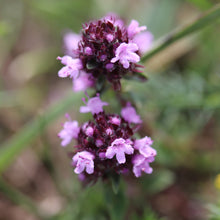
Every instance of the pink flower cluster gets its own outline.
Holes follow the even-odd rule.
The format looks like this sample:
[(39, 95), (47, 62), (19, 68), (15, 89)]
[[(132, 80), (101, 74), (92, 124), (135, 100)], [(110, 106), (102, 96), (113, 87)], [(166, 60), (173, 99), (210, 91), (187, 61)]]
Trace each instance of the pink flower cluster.
[(107, 178), (107, 176), (113, 172), (120, 174), (122, 174), (126, 171), (132, 171), (136, 177), (140, 177), (143, 171), (148, 174), (152, 173), (152, 169), (149, 164), (154, 161), (154, 159), (157, 153), (155, 149), (150, 146), (154, 143), (153, 142), (150, 137), (146, 137), (139, 139), (134, 138), (133, 136), (136, 131), (137, 126), (142, 123), (140, 117), (129, 102), (121, 111), (121, 116), (116, 114), (106, 114), (102, 107), (108, 105), (108, 103), (102, 101), (98, 94), (96, 97), (88, 98), (88, 102), (83, 99), (85, 106), (80, 107), (80, 112), (83, 113), (91, 112), (95, 120), (86, 122), (83, 125), (79, 126), (77, 121), (73, 121), (68, 117), (69, 121), (65, 122), (63, 128), (58, 135), (62, 140), (61, 145), (64, 146), (68, 145), (74, 138), (77, 143), (73, 150), (75, 154), (72, 159), (72, 165), (75, 167), (74, 172), (80, 175), (81, 180), (87, 182), (97, 181), (98, 178)]
[(58, 76), (63, 78), (68, 77), (72, 78), (73, 82), (73, 90), (76, 91), (85, 90), (90, 87), (94, 86), (94, 84), (99, 78), (104, 76), (108, 81), (112, 83), (115, 90), (120, 89), (120, 78), (129, 72), (134, 74), (141, 71), (137, 68), (141, 66), (137, 64), (140, 60), (140, 56), (147, 51), (152, 46), (153, 36), (149, 31), (146, 31), (146, 26), (139, 26), (139, 24), (136, 20), (132, 20), (130, 24), (126, 26), (123, 21), (117, 15), (111, 14), (99, 20), (92, 21), (84, 25), (80, 35), (71, 32), (66, 34), (64, 37), (64, 45), (66, 56), (56, 58), (65, 66), (58, 72)]

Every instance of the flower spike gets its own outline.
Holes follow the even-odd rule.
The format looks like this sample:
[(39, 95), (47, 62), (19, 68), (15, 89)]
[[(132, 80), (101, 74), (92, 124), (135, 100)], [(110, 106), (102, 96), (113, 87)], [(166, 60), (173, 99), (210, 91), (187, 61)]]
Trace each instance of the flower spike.
[[(57, 58), (65, 65), (58, 73), (59, 77), (65, 78), (69, 76), (69, 77), (73, 78), (73, 90), (76, 91), (85, 90), (90, 87), (95, 86), (95, 83), (103, 77), (113, 85), (114, 90), (120, 90), (120, 79), (129, 72), (135, 74), (142, 71), (143, 70), (136, 67), (140, 67), (138, 64), (141, 55), (151, 47), (153, 36), (149, 31), (145, 31), (147, 26), (139, 26), (139, 24), (136, 20), (132, 20), (129, 26), (126, 26), (124, 21), (115, 14), (111, 13), (98, 20), (94, 20), (84, 24), (80, 35), (70, 32), (64, 36), (64, 45), (66, 56)], [(85, 86), (82, 85), (85, 81)]]

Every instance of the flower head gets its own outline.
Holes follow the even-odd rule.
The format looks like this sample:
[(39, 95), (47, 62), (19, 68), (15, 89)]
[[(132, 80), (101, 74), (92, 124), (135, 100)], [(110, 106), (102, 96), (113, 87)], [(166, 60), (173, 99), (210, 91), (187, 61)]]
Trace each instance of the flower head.
[(84, 108), (80, 107), (80, 111), (85, 112), (93, 112), (93, 119), (84, 123), (78, 128), (79, 130), (76, 137), (77, 143), (74, 149), (73, 165), (75, 173), (83, 175), (82, 182), (87, 183), (96, 181), (100, 178), (104, 179), (109, 177), (110, 173), (116, 172), (118, 174), (127, 174), (132, 171), (136, 177), (140, 176), (142, 171), (148, 173), (153, 172), (149, 165), (150, 162), (153, 162), (156, 152), (151, 146), (153, 142), (148, 136), (138, 140), (133, 136), (137, 130), (137, 126), (133, 126), (133, 120), (127, 120), (119, 114), (108, 114), (104, 112), (102, 108), (104, 102), (97, 96), (89, 99)]
[(143, 26), (139, 27), (138, 21), (132, 20), (129, 26), (127, 27), (122, 19), (112, 13), (98, 20), (94, 20), (84, 24), (80, 36), (73, 33), (66, 34), (64, 38), (64, 46), (66, 49), (66, 54), (75, 59), (71, 60), (71, 65), (64, 64), (65, 65), (59, 72), (59, 77), (65, 77), (69, 76), (75, 79), (80, 75), (82, 71), (90, 76), (95, 80), (105, 77), (108, 81), (112, 83), (115, 90), (120, 90), (120, 80), (125, 74), (130, 73), (140, 72), (138, 63), (140, 60), (140, 55), (145, 49), (146, 45), (142, 48), (143, 38), (135, 38), (147, 27)]

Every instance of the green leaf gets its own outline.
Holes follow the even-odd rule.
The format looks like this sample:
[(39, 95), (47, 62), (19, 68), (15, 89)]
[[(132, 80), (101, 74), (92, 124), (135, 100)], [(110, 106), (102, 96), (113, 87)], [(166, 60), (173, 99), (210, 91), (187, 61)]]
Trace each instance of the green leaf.
[(80, 94), (73, 94), (71, 91), (71, 94), (66, 98), (55, 105), (54, 105), (47, 110), (46, 110), (44, 114), (42, 114), (27, 124), (17, 133), (2, 146), (1, 145), (0, 154), (0, 173), (2, 173), (13, 161), (18, 155), (23, 150), (29, 146), (30, 147), (29, 143), (35, 138), (43, 132), (48, 125), (58, 117), (63, 114), (80, 99)]

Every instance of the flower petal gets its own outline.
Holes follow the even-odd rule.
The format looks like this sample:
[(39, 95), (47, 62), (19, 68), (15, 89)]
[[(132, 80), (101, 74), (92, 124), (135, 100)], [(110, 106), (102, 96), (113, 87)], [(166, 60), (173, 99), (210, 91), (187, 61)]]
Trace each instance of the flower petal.
[(80, 162), (78, 162), (76, 168), (74, 170), (75, 173), (78, 174), (82, 173), (85, 168), (85, 164)]
[(69, 76), (70, 75), (70, 71), (72, 71), (66, 66), (64, 67), (63, 67), (59, 70), (58, 75), (59, 77), (64, 78)]
[(142, 54), (146, 53), (152, 46), (154, 37), (153, 36), (151, 32), (147, 31), (144, 32), (136, 35), (132, 41), (138, 45), (139, 51)]
[(86, 165), (86, 171), (88, 174), (92, 174), (94, 171), (94, 162), (92, 161)]
[(126, 162), (125, 153), (123, 151), (119, 150), (116, 154), (116, 158), (119, 164), (122, 164)]
[(131, 106), (129, 102), (127, 105), (127, 106), (122, 109), (121, 112), (122, 117), (128, 122), (130, 123), (134, 123), (137, 124), (142, 123), (142, 120), (141, 120), (139, 115), (137, 115), (136, 110), (135, 111), (134, 107)]
[(127, 154), (129, 154), (129, 155), (134, 153), (134, 150), (132, 146), (128, 144), (125, 144), (125, 148), (124, 152)]
[(107, 148), (106, 155), (105, 154), (106, 158), (112, 159), (114, 157), (115, 153), (113, 149), (114, 148), (110, 146), (110, 147)]

